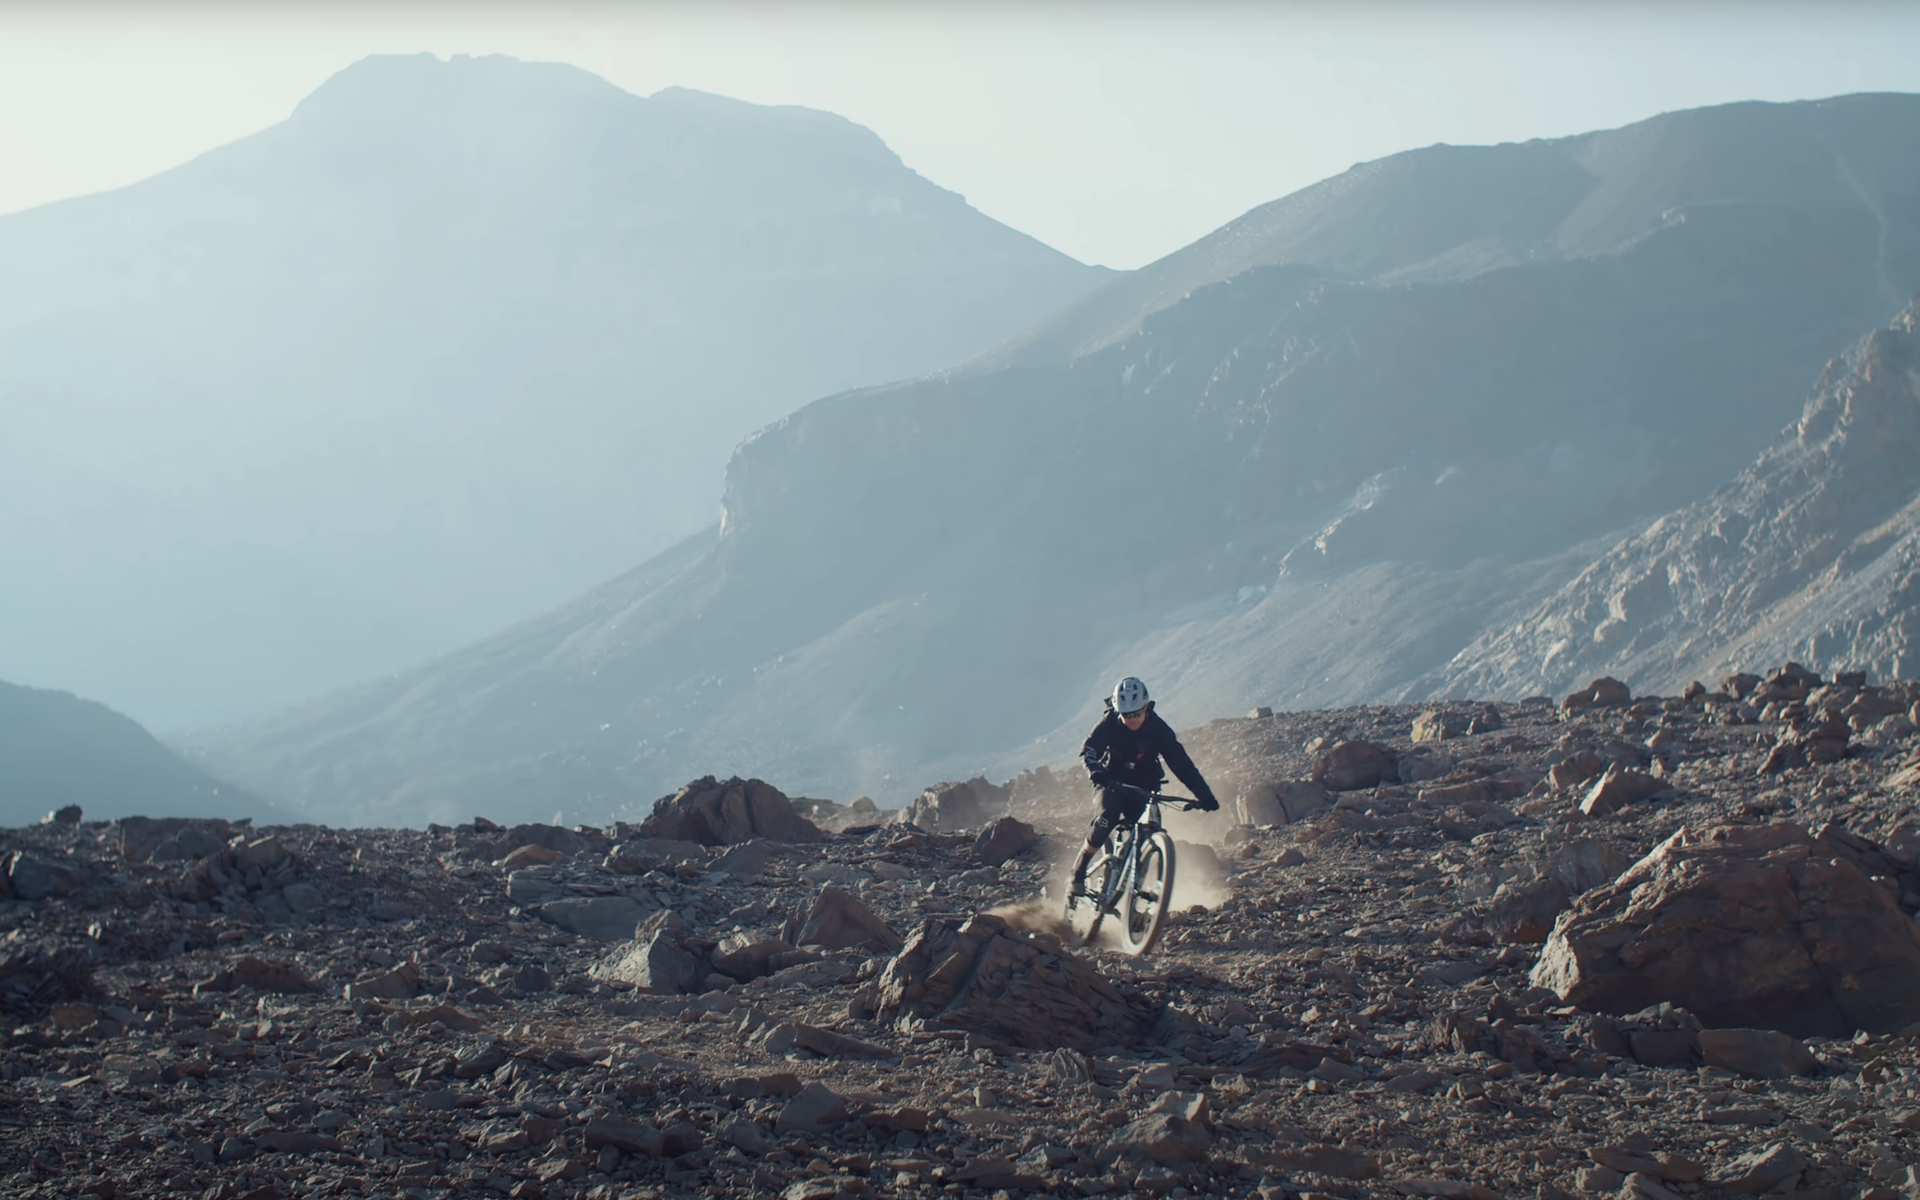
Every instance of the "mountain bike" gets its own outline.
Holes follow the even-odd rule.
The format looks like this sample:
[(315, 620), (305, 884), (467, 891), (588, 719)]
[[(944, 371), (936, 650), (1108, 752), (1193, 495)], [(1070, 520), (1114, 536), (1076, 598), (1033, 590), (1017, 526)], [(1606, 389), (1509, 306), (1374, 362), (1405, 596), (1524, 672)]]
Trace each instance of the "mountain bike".
[(1093, 944), (1107, 916), (1118, 918), (1120, 942), (1128, 954), (1138, 956), (1151, 951), (1161, 933), (1170, 903), (1175, 874), (1175, 846), (1161, 824), (1160, 805), (1164, 802), (1186, 810), (1197, 808), (1197, 802), (1122, 784), (1147, 798), (1146, 808), (1134, 824), (1114, 827), (1086, 867), (1087, 892), (1075, 896), (1069, 886), (1064, 915), (1078, 945)]

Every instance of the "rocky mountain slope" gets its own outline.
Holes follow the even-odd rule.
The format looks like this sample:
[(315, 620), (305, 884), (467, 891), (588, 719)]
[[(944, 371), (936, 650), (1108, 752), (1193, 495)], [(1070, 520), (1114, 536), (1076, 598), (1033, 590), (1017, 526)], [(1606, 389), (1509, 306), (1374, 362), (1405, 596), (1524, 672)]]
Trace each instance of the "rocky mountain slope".
[(94, 819), (108, 819), (148, 812), (203, 815), (215, 813), (285, 819), (286, 814), (214, 779), (169, 751), (139, 724), (105, 706), (62, 692), (25, 688), (0, 681), (0, 824), (21, 826), (76, 805)]
[(1920, 474), (1920, 339), (1915, 335), (1920, 306), (1911, 306), (1889, 326), (1876, 331), (1828, 366), (1800, 416), (1755, 463), (1709, 497), (1661, 518), (1613, 548), (1535, 608), (1466, 648), (1442, 678), (1448, 690), (1494, 694), (1559, 688), (1569, 680), (1605, 673), (1645, 686), (1676, 690), (1691, 679), (1720, 679), (1741, 662), (1792, 657), (1821, 670), (1864, 670), (1883, 675), (1912, 669), (1920, 625)]
[[(0, 1171), (17, 1197), (491, 1195), (543, 1200), (762, 1194), (790, 1197), (1063, 1195), (1601, 1200), (1907, 1200), (1920, 1192), (1920, 827), (1913, 818), (1916, 684), (1820, 679), (1791, 667), (1722, 691), (1658, 699), (1602, 679), (1561, 703), (1354, 708), (1220, 721), (1185, 733), (1210, 776), (1239, 779), (1243, 815), (1177, 816), (1179, 909), (1160, 947), (1144, 959), (1067, 945), (1042, 898), (1087, 818), (1085, 794), (1030, 772), (989, 793), (1035, 823), (982, 813), (952, 828), (873, 823), (821, 834), (765, 782), (702, 778), (658, 804), (644, 825), (503, 827), (480, 817), (426, 830), (344, 830), (137, 819), (4, 831)], [(1837, 724), (1817, 762), (1775, 752)]]
[(37, 517), (0, 528), (0, 554), (10, 565), (0, 627), (36, 631), (0, 646), (0, 673), (95, 694), (165, 730), (247, 715), (459, 646), (599, 583), (715, 520), (725, 457), (744, 435), (821, 394), (941, 368), (998, 341), (1109, 278), (989, 219), (907, 168), (874, 134), (823, 111), (761, 107), (675, 88), (643, 100), (575, 68), (505, 58), (371, 57), (334, 76), (282, 123), (135, 186), (0, 218), (0, 505)]
[[(556, 611), (433, 663), (195, 743), (224, 772), (339, 821), (400, 812), (448, 822), (478, 802), (523, 817), (631, 812), (699, 769), (783, 778), (811, 794), (902, 803), (926, 776), (963, 777), (1071, 755), (1114, 676), (1141, 674), (1176, 719), (1427, 694), (1433, 673), (1490, 626), (1541, 601), (1628, 527), (1697, 498), (1747, 464), (1802, 404), (1807, 381), (1920, 280), (1920, 98), (1860, 97), (1817, 104), (1731, 107), (1659, 119), (1553, 150), (1424, 151), (1357, 172), (1215, 234), (1202, 271), (1178, 255), (1101, 293), (1151, 307), (1155, 278), (1228, 276), (1180, 296), (1140, 322), (931, 378), (819, 400), (743, 443), (729, 464), (723, 525)], [(1514, 218), (1512, 238), (1558, 228), (1553, 252), (1483, 270), (1430, 270), (1437, 242), (1464, 248), (1485, 240), (1462, 196), (1504, 194), (1521, 166), (1564, 176), (1569, 154), (1595, 167), (1585, 198), (1554, 190), (1557, 217)], [(1356, 225), (1307, 220), (1285, 238), (1255, 235), (1308, 202), (1333, 215), (1351, 193)], [(1821, 146), (1822, 185), (1774, 170), (1780, 159), (1808, 168)], [(1395, 255), (1353, 260), (1364, 227)]]

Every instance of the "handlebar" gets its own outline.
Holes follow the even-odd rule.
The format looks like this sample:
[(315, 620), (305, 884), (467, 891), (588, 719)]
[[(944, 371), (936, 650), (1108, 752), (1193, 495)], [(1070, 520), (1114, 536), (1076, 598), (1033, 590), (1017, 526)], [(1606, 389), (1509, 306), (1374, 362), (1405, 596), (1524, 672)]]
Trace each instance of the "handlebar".
[(1151, 800), (1185, 811), (1193, 811), (1200, 808), (1200, 802), (1196, 799), (1170, 795), (1152, 791), (1137, 785), (1121, 783), (1112, 786), (1148, 797)]

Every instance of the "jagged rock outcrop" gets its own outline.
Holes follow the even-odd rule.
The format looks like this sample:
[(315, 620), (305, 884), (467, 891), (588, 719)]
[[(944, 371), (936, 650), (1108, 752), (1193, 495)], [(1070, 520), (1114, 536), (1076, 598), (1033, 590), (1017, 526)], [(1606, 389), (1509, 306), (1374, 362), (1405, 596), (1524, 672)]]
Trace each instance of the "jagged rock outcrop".
[(1761, 826), (1721, 825), (1679, 830), (1610, 885), (1594, 889), (1559, 919), (1532, 973), (1534, 984), (1551, 988), (1569, 1003), (1613, 1013), (1630, 1012), (1665, 1002), (1685, 1006), (1709, 1025), (1768, 1028), (1798, 1035), (1894, 1032), (1920, 1020), (1920, 926), (1853, 861), (1857, 852), (1835, 836), (1816, 838), (1795, 824)]
[(808, 842), (820, 840), (821, 830), (796, 813), (784, 793), (760, 780), (734, 777), (722, 782), (708, 775), (657, 801), (651, 816), (639, 826), (641, 837), (684, 841), (709, 846), (734, 845), (760, 837), (782, 842)]
[(1009, 790), (995, 786), (980, 776), (964, 782), (941, 782), (926, 789), (897, 815), (896, 820), (935, 832), (953, 832), (978, 828), (1006, 814)]
[(1150, 1028), (1157, 1014), (1151, 1006), (1122, 995), (1087, 960), (1071, 955), (1050, 935), (1018, 929), (999, 917), (980, 913), (962, 922), (936, 919), (925, 922), (881, 971), (875, 1012), (881, 1020), (915, 1019), (929, 1026), (970, 1030), (1016, 1046), (1046, 1050), (1065, 1046), (1083, 1051), (1130, 1042)]
[(1717, 680), (1749, 663), (1799, 660), (1818, 672), (1863, 671), (1876, 678), (1911, 674), (1920, 658), (1920, 486), (1910, 469), (1920, 452), (1920, 307), (1911, 306), (1827, 365), (1797, 420), (1751, 466), (1707, 498), (1663, 517), (1617, 545), (1533, 610), (1468, 646), (1439, 680), (1444, 689), (1509, 695), (1552, 688), (1601, 672), (1632, 680), (1642, 689), (1676, 694), (1692, 680)]
[(832, 950), (863, 948), (873, 952), (889, 953), (900, 948), (902, 940), (896, 931), (855, 897), (841, 888), (829, 886), (823, 888), (803, 915), (797, 913), (789, 924), (792, 931), (789, 940), (798, 946)]

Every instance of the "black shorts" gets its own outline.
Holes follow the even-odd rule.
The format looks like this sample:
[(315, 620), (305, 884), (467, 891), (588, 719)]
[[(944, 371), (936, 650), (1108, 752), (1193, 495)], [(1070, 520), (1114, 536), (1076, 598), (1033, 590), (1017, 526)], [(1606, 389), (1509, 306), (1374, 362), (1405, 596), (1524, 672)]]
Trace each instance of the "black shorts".
[(1141, 791), (1130, 787), (1106, 787), (1101, 789), (1101, 813), (1094, 823), (1102, 834), (1113, 828), (1132, 824), (1138, 820), (1146, 808), (1147, 798)]

